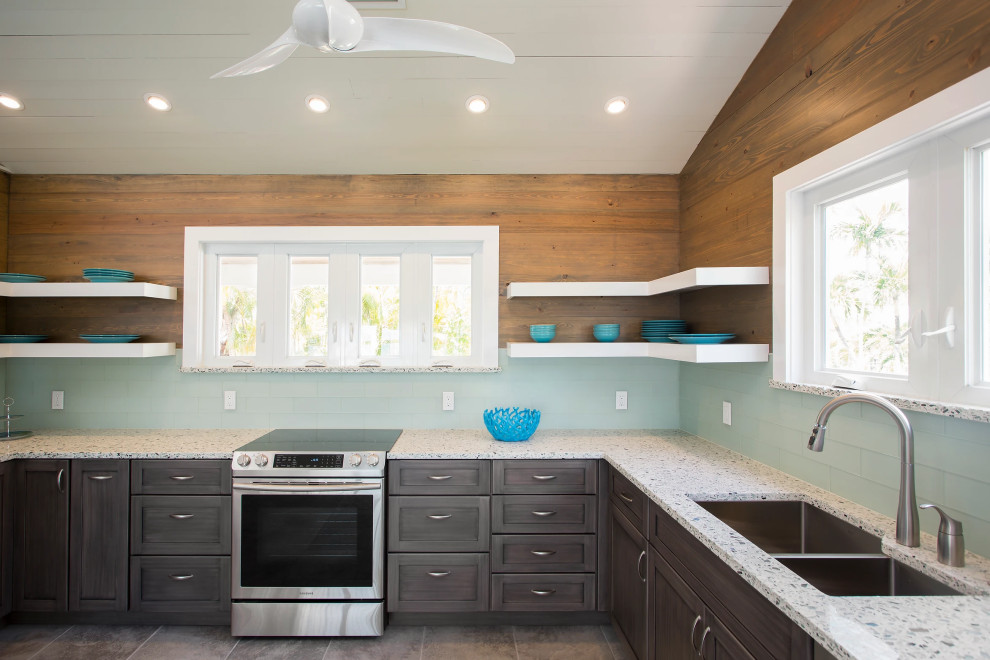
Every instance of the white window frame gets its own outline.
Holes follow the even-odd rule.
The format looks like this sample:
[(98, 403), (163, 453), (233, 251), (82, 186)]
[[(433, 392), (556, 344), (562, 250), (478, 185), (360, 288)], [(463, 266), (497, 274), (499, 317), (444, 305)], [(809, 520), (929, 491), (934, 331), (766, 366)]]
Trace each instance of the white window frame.
[[(975, 357), (982, 349), (971, 312), (974, 294), (972, 239), (980, 237), (973, 227), (979, 219), (973, 201), (971, 163), (966, 163), (963, 154), (972, 154), (973, 143), (965, 136), (974, 122), (990, 119), (990, 70), (985, 70), (774, 177), (773, 184), (773, 381), (786, 385), (838, 386), (846, 385), (919, 401), (936, 401), (990, 408), (990, 390), (971, 378)], [(937, 151), (941, 164), (924, 175), (939, 198), (939, 240), (927, 238), (929, 247), (937, 244), (936, 267), (927, 273), (932, 286), (921, 285), (928, 299), (927, 309), (910, 311), (912, 327), (912, 361), (916, 354), (926, 363), (918, 372), (912, 362), (910, 383), (858, 374), (815, 375), (816, 360), (809, 364), (816, 343), (814, 323), (820, 322), (814, 296), (813, 275), (821, 266), (807, 262), (817, 224), (809, 218), (807, 197), (844, 177), (854, 188), (857, 171), (865, 182), (882, 178), (884, 164), (893, 164), (887, 174), (897, 170), (898, 159), (911, 158), (911, 152), (919, 148)], [(931, 330), (943, 326), (945, 309), (953, 306), (957, 330), (955, 350), (948, 349), (944, 336), (929, 337), (919, 345), (921, 329)], [(911, 263), (910, 288), (919, 286), (915, 263)], [(918, 311), (925, 311), (924, 328), (918, 318)], [(949, 194), (956, 196), (950, 204), (945, 199)], [(911, 262), (918, 257), (912, 248)]]
[[(185, 236), (184, 303), (182, 369), (230, 369), (247, 366), (265, 370), (278, 369), (322, 368), (352, 370), (364, 366), (408, 369), (454, 367), (490, 370), (498, 368), (498, 292), (499, 228), (495, 226), (391, 226), (383, 227), (187, 227)], [(330, 335), (337, 323), (338, 349), (329, 338), (327, 360), (287, 356), (288, 340), (282, 320), (264, 329), (265, 346), (259, 346), (257, 359), (225, 358), (215, 355), (213, 345), (216, 328), (216, 254), (271, 254), (270, 260), (259, 262), (259, 297), (263, 286), (273, 308), (267, 312), (269, 320), (288, 319), (288, 256), (330, 255), (331, 288), (343, 280), (344, 295), (330, 296)], [(360, 335), (360, 255), (389, 254), (401, 257), (400, 305), (401, 356), (368, 360), (359, 358)], [(472, 256), (472, 351), (470, 356), (432, 358), (432, 255)], [(355, 323), (353, 335), (348, 324)]]

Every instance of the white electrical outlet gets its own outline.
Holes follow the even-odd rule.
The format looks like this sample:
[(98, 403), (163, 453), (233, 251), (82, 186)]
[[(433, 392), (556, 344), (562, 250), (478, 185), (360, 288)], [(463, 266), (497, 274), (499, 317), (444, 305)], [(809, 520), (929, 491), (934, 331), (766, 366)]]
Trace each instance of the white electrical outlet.
[(51, 406), (52, 410), (64, 410), (64, 391), (52, 391), (51, 396)]
[(236, 410), (236, 391), (224, 391), (223, 399), (224, 409), (227, 410)]
[(442, 392), (442, 411), (454, 411), (454, 392)]
[(626, 410), (628, 406), (628, 398), (627, 391), (616, 391), (615, 400), (615, 406), (616, 410)]
[(722, 407), (722, 420), (723, 424), (731, 426), (731, 403), (723, 400)]

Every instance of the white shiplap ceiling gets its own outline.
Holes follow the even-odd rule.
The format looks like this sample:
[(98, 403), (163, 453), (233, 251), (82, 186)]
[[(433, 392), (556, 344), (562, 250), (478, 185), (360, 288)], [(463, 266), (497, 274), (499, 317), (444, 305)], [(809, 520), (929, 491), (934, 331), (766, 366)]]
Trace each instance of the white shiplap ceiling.
[[(255, 76), (210, 80), (209, 76), (260, 50), (287, 29), (295, 0), (1, 0), (0, 5), (0, 91), (18, 96), (27, 106), (21, 111), (0, 110), (0, 163), (15, 173), (303, 173), (318, 174), (405, 173), (678, 173), (788, 5), (787, 0), (406, 0), (405, 10), (361, 10), (364, 14), (440, 20), (474, 28), (504, 41), (517, 54), (516, 64), (506, 65), (472, 58), (420, 53), (324, 55), (303, 47), (282, 65)], [(173, 111), (157, 114), (141, 101), (146, 92), (159, 92), (172, 101)], [(486, 95), (493, 105), (485, 115), (470, 115), (463, 104), (474, 93)], [(309, 112), (302, 103), (313, 92), (328, 98), (333, 109), (323, 116)], [(627, 113), (606, 116), (604, 101), (619, 94), (632, 101)]]

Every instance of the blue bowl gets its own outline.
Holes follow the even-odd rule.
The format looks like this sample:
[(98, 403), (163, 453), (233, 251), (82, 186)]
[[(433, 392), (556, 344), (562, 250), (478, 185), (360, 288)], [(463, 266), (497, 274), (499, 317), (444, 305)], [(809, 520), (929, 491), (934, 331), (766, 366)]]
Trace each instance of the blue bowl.
[(541, 415), (539, 410), (514, 407), (512, 408), (498, 408), (488, 409), (483, 412), (483, 418), (486, 428), (496, 440), (509, 442), (524, 441), (530, 438), (537, 428)]
[(611, 342), (617, 339), (620, 333), (620, 324), (599, 324), (594, 326), (593, 331), (593, 335), (598, 341), (605, 342)]
[(530, 325), (530, 335), (533, 340), (537, 342), (543, 343), (551, 341), (555, 335), (555, 330), (556, 326), (553, 324), (546, 325)]

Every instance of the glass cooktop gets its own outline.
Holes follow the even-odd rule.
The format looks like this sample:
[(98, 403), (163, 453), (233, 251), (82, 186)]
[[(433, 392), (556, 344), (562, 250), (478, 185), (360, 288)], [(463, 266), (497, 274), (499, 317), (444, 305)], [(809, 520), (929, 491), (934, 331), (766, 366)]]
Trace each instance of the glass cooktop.
[(299, 452), (318, 452), (322, 453), (372, 451), (386, 452), (392, 449), (402, 430), (390, 429), (276, 429), (237, 449), (238, 452), (264, 451)]

